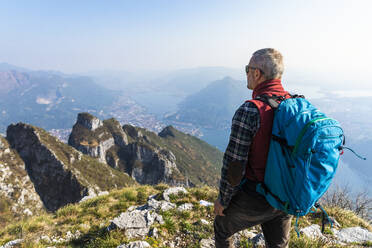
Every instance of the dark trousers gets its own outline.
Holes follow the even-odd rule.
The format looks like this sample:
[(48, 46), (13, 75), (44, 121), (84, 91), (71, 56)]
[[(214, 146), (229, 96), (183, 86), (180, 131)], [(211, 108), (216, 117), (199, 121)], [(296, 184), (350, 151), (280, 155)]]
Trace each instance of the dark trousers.
[(288, 247), (291, 222), (291, 216), (270, 206), (264, 197), (255, 193), (251, 193), (240, 190), (232, 199), (228, 207), (224, 211), (225, 216), (216, 216), (214, 223), (215, 239), (216, 248), (234, 247), (231, 236), (235, 233), (253, 226), (260, 224), (262, 228), (266, 243), (266, 247), (271, 248), (281, 248)]

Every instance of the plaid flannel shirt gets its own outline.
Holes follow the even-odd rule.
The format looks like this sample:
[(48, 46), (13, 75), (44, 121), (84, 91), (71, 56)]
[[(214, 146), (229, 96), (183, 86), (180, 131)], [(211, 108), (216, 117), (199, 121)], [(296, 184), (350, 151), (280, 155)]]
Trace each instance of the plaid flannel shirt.
[(221, 170), (221, 175), (218, 200), (225, 209), (228, 206), (233, 196), (238, 190), (238, 186), (234, 187), (229, 184), (227, 177), (227, 173), (228, 167), (232, 161), (237, 161), (241, 163), (241, 164), (246, 165), (248, 161), (250, 146), (256, 133), (259, 129), (260, 121), (259, 111), (253, 102), (246, 102), (240, 106), (235, 113), (232, 122), (230, 137), (229, 143), (224, 154), (223, 161), (223, 166)]

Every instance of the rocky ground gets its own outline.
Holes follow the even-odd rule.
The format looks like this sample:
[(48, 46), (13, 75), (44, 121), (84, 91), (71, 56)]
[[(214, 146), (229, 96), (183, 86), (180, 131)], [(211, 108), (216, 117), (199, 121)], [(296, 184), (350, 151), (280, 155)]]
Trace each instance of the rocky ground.
[[(70, 204), (53, 213), (25, 217), (22, 221), (10, 224), (0, 231), (0, 248), (17, 247), (116, 247), (125, 248), (148, 247), (214, 247), (213, 234), (213, 208), (212, 203), (218, 193), (215, 189), (207, 187), (186, 189), (182, 187), (169, 188), (166, 184), (155, 186), (137, 186), (103, 193), (99, 196), (82, 199), (79, 204)], [(300, 238), (293, 229), (291, 235), (290, 247), (363, 247), (372, 246), (372, 228), (368, 223), (349, 211), (336, 208), (327, 208), (328, 213), (333, 217), (336, 222), (332, 229), (328, 226), (323, 234), (320, 231), (320, 213), (309, 214), (299, 220)], [(242, 231), (234, 236), (236, 247), (264, 247), (264, 238), (259, 226)]]

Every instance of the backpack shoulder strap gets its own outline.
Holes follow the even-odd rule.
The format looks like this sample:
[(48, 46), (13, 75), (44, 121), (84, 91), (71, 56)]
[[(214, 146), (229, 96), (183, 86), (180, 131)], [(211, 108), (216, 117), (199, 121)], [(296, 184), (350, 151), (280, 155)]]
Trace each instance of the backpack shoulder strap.
[(273, 95), (271, 96), (269, 96), (265, 94), (264, 95), (258, 96), (254, 99), (259, 100), (269, 105), (272, 109), (276, 110), (281, 102), (286, 99), (289, 98), (306, 98), (302, 95), (295, 94), (295, 95), (288, 94), (289, 96), (289, 97)]

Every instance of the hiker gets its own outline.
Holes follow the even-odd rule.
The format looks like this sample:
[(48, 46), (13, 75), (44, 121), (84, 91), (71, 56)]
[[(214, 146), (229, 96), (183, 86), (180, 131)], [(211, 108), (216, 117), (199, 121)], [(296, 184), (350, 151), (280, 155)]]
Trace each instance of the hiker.
[[(238, 108), (233, 118), (229, 143), (224, 154), (218, 198), (214, 204), (215, 219), (214, 226), (216, 247), (233, 247), (232, 235), (237, 232), (256, 225), (261, 224), (267, 247), (288, 247), (292, 216), (272, 207), (266, 200), (264, 196), (256, 192), (256, 184), (264, 179), (265, 170), (271, 135), (274, 112), (266, 103), (257, 104), (247, 101)], [(247, 88), (253, 90), (252, 100), (261, 95), (273, 95), (286, 97), (290, 95), (282, 88), (281, 77), (284, 69), (282, 56), (277, 50), (270, 48), (255, 51), (246, 67), (247, 83)]]

